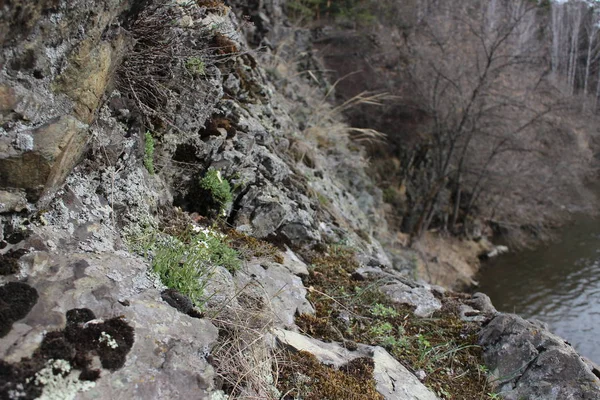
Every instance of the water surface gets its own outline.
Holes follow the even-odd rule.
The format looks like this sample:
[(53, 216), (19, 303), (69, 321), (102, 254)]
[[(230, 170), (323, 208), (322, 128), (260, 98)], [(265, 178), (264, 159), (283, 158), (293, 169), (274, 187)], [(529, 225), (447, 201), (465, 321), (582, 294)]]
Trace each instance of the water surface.
[(485, 264), (479, 276), (480, 290), (490, 296), (495, 307), (500, 311), (517, 313), (526, 318), (535, 318), (547, 323), (552, 331), (566, 339), (583, 355), (600, 364), (600, 219), (583, 215), (579, 215), (559, 232), (559, 240), (551, 244), (535, 249), (502, 256)]

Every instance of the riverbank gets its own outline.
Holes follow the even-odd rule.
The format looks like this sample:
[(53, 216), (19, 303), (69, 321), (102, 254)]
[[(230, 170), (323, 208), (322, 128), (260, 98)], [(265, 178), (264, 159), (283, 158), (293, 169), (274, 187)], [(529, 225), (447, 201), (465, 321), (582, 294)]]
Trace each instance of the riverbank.
[(486, 262), (476, 279), (481, 283), (479, 289), (489, 295), (497, 308), (502, 311), (517, 313), (525, 318), (534, 318), (547, 323), (552, 331), (568, 340), (581, 353), (596, 362), (600, 362), (599, 341), (598, 343), (600, 321), (597, 306), (600, 300), (600, 219), (581, 214), (575, 216), (573, 220), (557, 231), (557, 240), (531, 249), (508, 254)]

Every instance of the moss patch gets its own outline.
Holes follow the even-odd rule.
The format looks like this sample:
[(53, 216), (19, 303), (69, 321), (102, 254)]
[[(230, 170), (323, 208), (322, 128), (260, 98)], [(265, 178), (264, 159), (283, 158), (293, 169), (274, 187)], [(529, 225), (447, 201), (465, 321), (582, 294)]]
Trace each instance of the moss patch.
[(338, 369), (321, 364), (314, 355), (303, 351), (289, 354), (289, 361), (285, 363), (279, 372), (278, 390), (286, 394), (282, 399), (290, 400), (300, 398), (307, 400), (339, 399), (356, 400), (383, 400), (383, 396), (377, 392), (373, 378), (374, 365), (370, 358), (358, 358), (352, 361)]
[[(305, 254), (305, 258), (311, 259), (312, 265), (309, 277), (303, 281), (309, 292), (307, 297), (317, 310), (315, 315), (301, 315), (297, 317), (296, 323), (304, 333), (316, 338), (341, 342), (350, 349), (361, 343), (382, 346), (411, 371), (423, 370), (426, 375), (423, 383), (439, 396), (446, 399), (485, 399), (490, 389), (481, 366), (481, 350), (477, 344), (478, 325), (461, 321), (458, 314), (458, 300), (451, 294), (442, 299), (444, 307), (430, 318), (420, 318), (415, 316), (411, 307), (393, 303), (387, 296), (377, 290), (382, 282), (354, 279), (353, 274), (358, 267), (351, 250), (340, 246), (328, 248), (325, 253)], [(330, 399), (343, 399), (347, 397), (333, 397)]]
[(223, 231), (231, 240), (230, 245), (239, 252), (240, 256), (245, 259), (248, 260), (254, 257), (257, 258), (267, 258), (278, 263), (283, 263), (284, 260), (279, 249), (271, 243), (244, 234), (233, 229), (228, 228)]
[(36, 289), (24, 283), (16, 282), (11, 282), (0, 287), (0, 338), (6, 336), (11, 330), (13, 323), (25, 317), (37, 302), (38, 298), (38, 294)]
[(18, 260), (25, 254), (27, 253), (27, 250), (21, 249), (19, 250), (9, 250), (5, 255), (0, 254), (0, 275), (4, 275), (4, 276), (17, 273), (19, 270)]
[[(100, 376), (100, 371), (92, 368), (92, 357), (97, 356), (100, 360), (103, 368), (114, 371), (122, 367), (134, 342), (134, 329), (121, 317), (112, 318), (104, 321), (95, 319), (94, 313), (88, 309), (72, 309), (66, 313), (67, 324), (64, 330), (47, 333), (42, 342), (31, 358), (26, 358), (15, 364), (0, 361), (0, 395), (5, 395), (9, 398), (34, 399), (51, 390), (61, 390), (63, 397), (55, 398), (72, 398), (78, 390), (85, 390), (91, 386), (89, 382), (97, 380)], [(81, 371), (77, 377), (70, 374), (73, 369)]]

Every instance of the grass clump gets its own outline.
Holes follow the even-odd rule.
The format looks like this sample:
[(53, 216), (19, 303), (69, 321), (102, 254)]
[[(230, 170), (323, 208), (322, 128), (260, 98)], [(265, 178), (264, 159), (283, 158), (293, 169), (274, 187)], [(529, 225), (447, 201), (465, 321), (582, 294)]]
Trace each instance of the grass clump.
[[(304, 279), (304, 284), (309, 289), (307, 298), (315, 306), (316, 315), (299, 315), (295, 321), (303, 333), (322, 340), (342, 342), (348, 349), (354, 342), (381, 346), (404, 365), (413, 371), (421, 370), (425, 372), (424, 384), (441, 398), (450, 399), (486, 399), (490, 389), (485, 373), (481, 373), (481, 350), (477, 343), (478, 324), (462, 322), (459, 316), (457, 301), (450, 293), (443, 299), (444, 307), (430, 318), (421, 318), (414, 315), (412, 307), (394, 303), (377, 289), (382, 282), (370, 280), (354, 279), (352, 274), (359, 266), (355, 260), (352, 250), (343, 246), (329, 247), (324, 253), (305, 254), (305, 258), (310, 258), (312, 265), (309, 277)], [(347, 397), (330, 397), (330, 399), (344, 399)], [(340, 318), (341, 314), (350, 317)]]
[(190, 298), (195, 307), (202, 309), (206, 300), (204, 290), (215, 269), (220, 266), (234, 274), (241, 266), (241, 261), (238, 252), (229, 245), (230, 241), (227, 236), (209, 228), (204, 228), (197, 226), (188, 226), (187, 230), (178, 232), (176, 236), (161, 232), (154, 228), (148, 228), (136, 232), (130, 231), (127, 237), (131, 250), (140, 254), (151, 260), (152, 269), (158, 276), (163, 284), (169, 288), (173, 289)]
[(233, 200), (231, 187), (229, 181), (223, 178), (222, 177), (220, 171), (213, 169), (209, 169), (203, 178), (200, 179), (199, 186), (202, 191), (210, 197), (206, 204), (208, 208), (216, 208), (220, 215), (224, 213), (227, 207)]
[(278, 382), (278, 389), (287, 395), (283, 399), (296, 399), (300, 398), (306, 400), (338, 399), (361, 400), (384, 400), (383, 396), (377, 392), (373, 375), (374, 366), (371, 358), (358, 358), (337, 369), (321, 364), (315, 356), (310, 353), (302, 351), (290, 354), (288, 362), (284, 363), (279, 370), (280, 378)]
[(155, 172), (154, 167), (154, 162), (155, 142), (154, 138), (150, 132), (146, 131), (145, 135), (144, 150), (144, 157), (143, 159), (144, 165), (150, 174), (150, 175), (154, 175)]

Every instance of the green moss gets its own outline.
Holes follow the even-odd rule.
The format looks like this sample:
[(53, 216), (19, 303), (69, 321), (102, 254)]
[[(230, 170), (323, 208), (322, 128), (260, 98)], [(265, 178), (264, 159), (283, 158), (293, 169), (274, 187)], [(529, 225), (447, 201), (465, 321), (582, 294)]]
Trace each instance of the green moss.
[(144, 157), (143, 161), (146, 168), (151, 175), (154, 175), (155, 172), (154, 167), (154, 161), (155, 143), (154, 139), (152, 135), (149, 131), (146, 131), (145, 136), (144, 153)]
[(204, 177), (200, 181), (200, 188), (210, 195), (211, 201), (218, 209), (219, 214), (222, 214), (225, 210), (228, 204), (230, 204), (233, 200), (230, 183), (225, 179), (221, 177), (220, 171), (213, 169), (209, 169)]
[(371, 308), (370, 311), (371, 315), (375, 316), (376, 317), (394, 317), (398, 316), (398, 313), (394, 308), (383, 305), (379, 303), (375, 303)]

